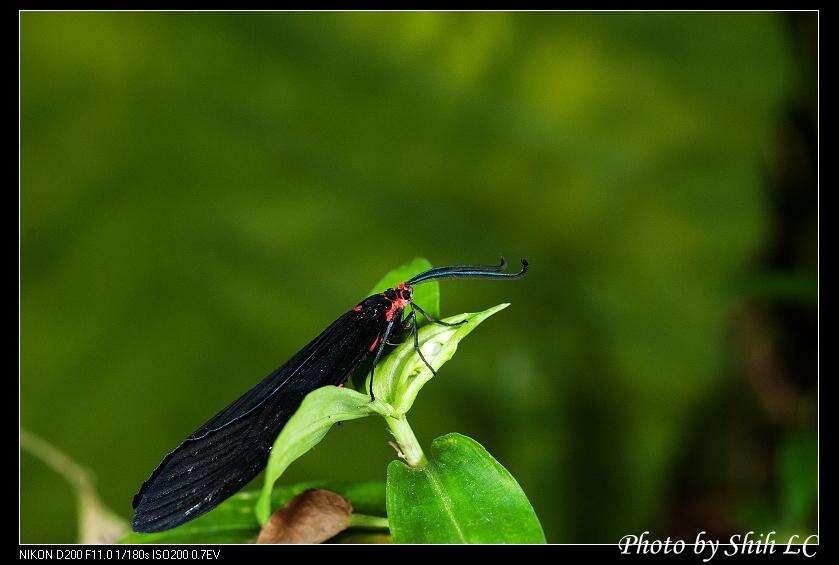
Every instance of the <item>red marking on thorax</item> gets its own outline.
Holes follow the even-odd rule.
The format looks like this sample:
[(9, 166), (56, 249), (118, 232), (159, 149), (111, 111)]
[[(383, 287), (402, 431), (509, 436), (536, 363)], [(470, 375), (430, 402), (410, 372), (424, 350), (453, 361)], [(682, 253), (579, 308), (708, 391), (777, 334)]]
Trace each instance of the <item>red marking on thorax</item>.
[(391, 304), (385, 315), (387, 321), (391, 321), (397, 311), (404, 309), (404, 308), (408, 301), (402, 298), (398, 298), (391, 301)]
[[(403, 291), (412, 291), (411, 287), (403, 282), (399, 282), (396, 288), (397, 292), (397, 298), (391, 300), (389, 297), (391, 304), (385, 314), (386, 320), (391, 322), (397, 311), (401, 311), (407, 305), (409, 301), (402, 297)], [(383, 296), (388, 297), (383, 292)]]
[(357, 312), (361, 311), (362, 307), (360, 303), (353, 308), (353, 311)]

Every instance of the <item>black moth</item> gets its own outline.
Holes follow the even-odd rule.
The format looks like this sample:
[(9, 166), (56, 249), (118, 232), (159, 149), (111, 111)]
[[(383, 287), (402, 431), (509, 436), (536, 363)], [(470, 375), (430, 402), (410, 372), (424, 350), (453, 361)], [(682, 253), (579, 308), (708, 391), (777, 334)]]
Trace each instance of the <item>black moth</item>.
[[(525, 275), (528, 261), (522, 259), (519, 273), (503, 273), (507, 263), (502, 258), (499, 266), (474, 266), (466, 265), (432, 268), (395, 287), (366, 298), (340, 317), (288, 361), (204, 424), (164, 458), (133, 499), (134, 516), (132, 522), (135, 532), (154, 532), (173, 528), (207, 512), (241, 489), (264, 468), (276, 437), (309, 392), (324, 386), (343, 384), (357, 366), (372, 356), (370, 390), (372, 399), (372, 374), (386, 344), (411, 332), (419, 355), (433, 372), (418, 346), (416, 311), (433, 324), (452, 325), (432, 318), (412, 301), (414, 285), (435, 279), (458, 278), (515, 279)], [(411, 313), (403, 319), (404, 308), (411, 304)]]

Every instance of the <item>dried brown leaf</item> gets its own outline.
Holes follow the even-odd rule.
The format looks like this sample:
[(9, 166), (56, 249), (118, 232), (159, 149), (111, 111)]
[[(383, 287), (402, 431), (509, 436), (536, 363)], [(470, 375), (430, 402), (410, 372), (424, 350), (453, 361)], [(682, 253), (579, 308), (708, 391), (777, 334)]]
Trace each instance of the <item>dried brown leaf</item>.
[(344, 530), (349, 526), (349, 519), (352, 509), (350, 502), (336, 493), (322, 489), (310, 489), (296, 496), (273, 514), (268, 522), (263, 526), (256, 543), (321, 543), (333, 537)]

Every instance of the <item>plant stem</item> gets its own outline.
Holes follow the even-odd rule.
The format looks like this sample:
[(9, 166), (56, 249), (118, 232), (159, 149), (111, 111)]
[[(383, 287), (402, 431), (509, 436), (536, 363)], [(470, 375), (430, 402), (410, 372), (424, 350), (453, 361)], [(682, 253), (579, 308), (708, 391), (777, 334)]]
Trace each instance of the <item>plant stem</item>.
[(412, 467), (419, 467), (425, 464), (427, 460), (421, 447), (417, 439), (406, 418), (403, 416), (398, 418), (386, 417), (387, 424), (399, 447), (406, 462)]
[(20, 445), (50, 467), (69, 482), (79, 491), (88, 492), (93, 492), (93, 484), (90, 472), (76, 463), (50, 443), (27, 431), (20, 429)]
[(387, 530), (389, 527), (387, 518), (383, 517), (352, 513), (349, 518), (349, 527), (354, 527), (368, 529), (378, 529)]

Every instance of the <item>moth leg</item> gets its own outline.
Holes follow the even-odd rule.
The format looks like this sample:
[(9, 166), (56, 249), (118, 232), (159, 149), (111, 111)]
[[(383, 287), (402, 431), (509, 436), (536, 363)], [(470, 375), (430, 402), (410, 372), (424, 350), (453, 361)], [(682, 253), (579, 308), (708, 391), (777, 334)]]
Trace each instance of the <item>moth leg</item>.
[(375, 398), (373, 391), (373, 380), (375, 371), (375, 367), (379, 360), (389, 337), (393, 330), (395, 323), (396, 322), (392, 321), (388, 323), (384, 332), (380, 343), (376, 350), (376, 353), (370, 371), (370, 380), (369, 391), (372, 402)]
[(415, 317), (415, 313), (413, 310), (402, 323), (400, 327), (394, 334), (398, 341), (395, 343), (387, 340), (387, 344), (393, 346), (399, 345), (401, 343), (405, 333), (412, 330), (413, 326), (413, 321)]
[[(418, 324), (414, 315), (413, 320), (413, 331), (414, 347), (418, 354), (421, 359), (431, 372), (433, 376), (436, 376), (436, 371), (426, 359), (419, 346), (418, 335)], [(412, 315), (408, 317), (411, 319)]]
[(435, 324), (449, 327), (458, 326), (463, 324), (467, 322), (467, 320), (463, 320), (458, 322), (451, 323), (442, 321), (437, 319), (433, 317), (423, 310), (423, 309), (413, 302), (410, 302), (411, 306), (422, 314), (426, 320), (430, 322)]

